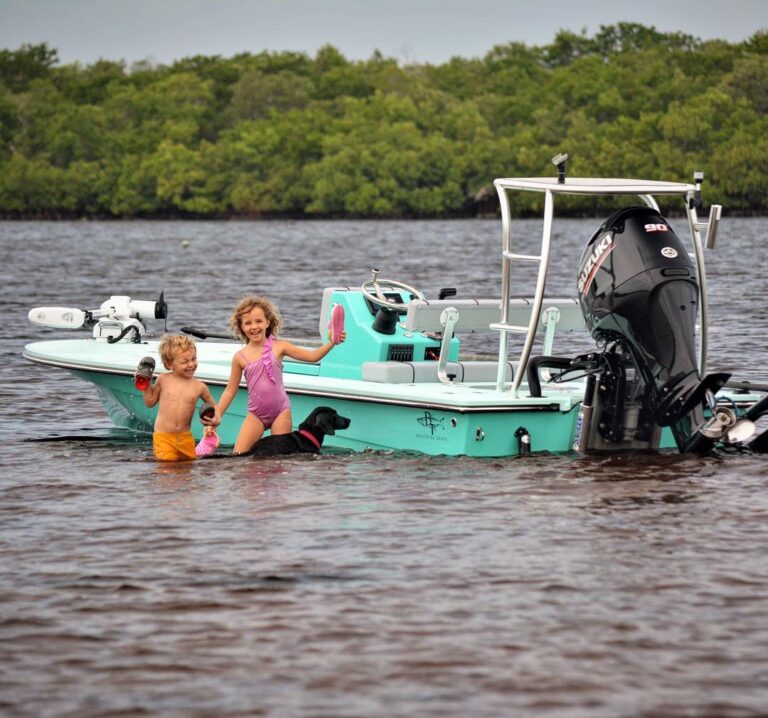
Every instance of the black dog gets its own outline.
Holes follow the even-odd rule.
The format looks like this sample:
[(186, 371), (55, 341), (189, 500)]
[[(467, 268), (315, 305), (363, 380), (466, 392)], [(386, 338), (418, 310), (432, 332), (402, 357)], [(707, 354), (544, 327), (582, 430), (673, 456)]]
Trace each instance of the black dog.
[(250, 450), (240, 455), (263, 457), (300, 453), (319, 453), (325, 435), (334, 435), (337, 429), (346, 429), (350, 424), (350, 419), (340, 416), (333, 408), (322, 406), (313, 410), (307, 418), (299, 425), (299, 429), (289, 434), (267, 436), (256, 442)]

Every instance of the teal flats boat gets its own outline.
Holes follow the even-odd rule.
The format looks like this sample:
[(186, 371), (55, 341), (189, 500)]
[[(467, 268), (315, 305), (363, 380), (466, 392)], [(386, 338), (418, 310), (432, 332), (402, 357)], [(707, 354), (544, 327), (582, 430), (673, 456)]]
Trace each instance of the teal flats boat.
[[(558, 156), (558, 177), (497, 179), (494, 183), (501, 204), (500, 297), (460, 298), (445, 290), (435, 299), (402, 282), (381, 278), (375, 269), (362, 285), (325, 288), (317, 317), (319, 338), (325, 341), (331, 309), (338, 303), (344, 310), (347, 339), (316, 365), (284, 360), (283, 375), (296, 424), (318, 406), (330, 406), (351, 420), (349, 428), (325, 439), (325, 445), (347, 449), (411, 451), (429, 455), (510, 456), (529, 452), (610, 451), (669, 449), (702, 454), (717, 446), (744, 446), (761, 452), (768, 444), (763, 434), (754, 438), (756, 419), (768, 410), (764, 386), (732, 381), (728, 374), (706, 372), (708, 320), (704, 247), (714, 247), (721, 207), (713, 206), (706, 221), (699, 221), (702, 176), (692, 184), (626, 179), (567, 178), (564, 156)], [(30, 310), (30, 320), (37, 325), (93, 329), (90, 338), (33, 342), (24, 347), (24, 357), (37, 364), (62, 368), (95, 386), (106, 411), (116, 425), (151, 432), (156, 410), (147, 408), (132, 379), (138, 363), (145, 355), (154, 357), (159, 368), (158, 341), (149, 338), (148, 327), (168, 312), (164, 301), (138, 301), (119, 295), (104, 302), (98, 310), (44, 307)], [(604, 221), (584, 249), (572, 298), (546, 296), (556, 200), (565, 194), (634, 197)], [(539, 253), (523, 254), (515, 247), (509, 196), (519, 191), (543, 194), (544, 210)], [(236, 341), (213, 340), (191, 329), (199, 338), (197, 375), (218, 399), (228, 381), (232, 356), (242, 346)], [(246, 413), (247, 397), (244, 381), (218, 432), (224, 446), (233, 444)], [(462, 339), (482, 331), (498, 336), (498, 353), (481, 358), (462, 352)], [(521, 263), (531, 268), (531, 295), (513, 296), (510, 268)], [(661, 213), (660, 199), (686, 214), (685, 242)], [(594, 339), (595, 350), (579, 356), (568, 352), (568, 340), (574, 331)], [(203, 429), (195, 419), (192, 430), (199, 439)]]

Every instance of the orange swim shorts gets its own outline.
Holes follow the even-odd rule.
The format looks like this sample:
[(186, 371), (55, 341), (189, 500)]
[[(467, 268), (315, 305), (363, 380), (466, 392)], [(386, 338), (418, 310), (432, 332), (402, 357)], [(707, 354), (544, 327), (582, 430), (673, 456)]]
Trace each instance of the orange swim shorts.
[(195, 448), (195, 442), (191, 432), (174, 433), (160, 432), (153, 433), (153, 447), (155, 459), (161, 461), (184, 461), (196, 459)]

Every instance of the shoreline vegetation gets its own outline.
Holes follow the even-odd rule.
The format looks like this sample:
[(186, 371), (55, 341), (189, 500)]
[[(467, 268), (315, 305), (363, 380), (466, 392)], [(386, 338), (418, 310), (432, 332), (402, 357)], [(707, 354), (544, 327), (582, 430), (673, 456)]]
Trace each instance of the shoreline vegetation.
[[(633, 23), (602, 26), (593, 37), (561, 30), (546, 47), (512, 43), (494, 47), (483, 58), (453, 58), (445, 64), (401, 64), (376, 52), (366, 61), (350, 61), (330, 45), (311, 56), (295, 52), (242, 53), (232, 57), (194, 56), (165, 65), (104, 60), (88, 65), (58, 63), (57, 51), (45, 44), (0, 50), (0, 219), (418, 219), (492, 217), (499, 211), (492, 178), (506, 176), (555, 176), (549, 157), (567, 151), (569, 176), (635, 177), (691, 182), (694, 170), (704, 171), (704, 204), (721, 203), (730, 216), (768, 215), (768, 30), (762, 29), (742, 43), (706, 41)], [(609, 209), (603, 198), (567, 197), (558, 205), (574, 216), (595, 216)], [(528, 193), (514, 209), (518, 216), (538, 215), (543, 197)]]

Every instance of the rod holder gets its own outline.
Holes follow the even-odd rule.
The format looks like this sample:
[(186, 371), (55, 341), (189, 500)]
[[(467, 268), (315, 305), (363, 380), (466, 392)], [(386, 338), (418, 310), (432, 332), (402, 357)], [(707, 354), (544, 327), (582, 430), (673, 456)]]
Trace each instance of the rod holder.
[(568, 153), (560, 153), (551, 158), (551, 162), (556, 166), (558, 175), (558, 184), (565, 184), (566, 168), (566, 164), (568, 157)]

